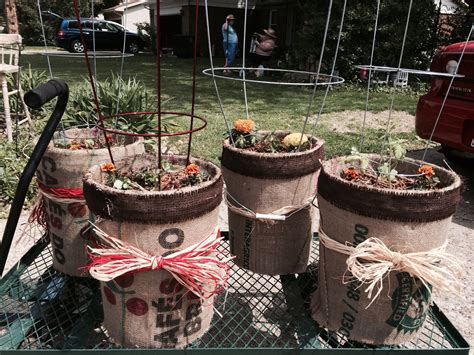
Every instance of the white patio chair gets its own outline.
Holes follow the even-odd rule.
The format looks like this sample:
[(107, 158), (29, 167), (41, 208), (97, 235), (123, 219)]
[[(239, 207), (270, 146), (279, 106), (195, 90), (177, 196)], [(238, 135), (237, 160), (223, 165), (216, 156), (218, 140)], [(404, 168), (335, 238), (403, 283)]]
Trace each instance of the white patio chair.
[(372, 80), (371, 80), (373, 84), (383, 85), (387, 85), (389, 81), (389, 72), (381, 71), (374, 71), (376, 70), (372, 71)]
[(407, 87), (408, 83), (408, 72), (403, 72), (404, 71), (396, 73), (398, 74), (394, 82), (394, 85), (397, 86), (403, 87)]
[[(20, 72), (19, 62), (22, 40), (21, 36), (17, 34), (0, 34), (0, 76), (4, 108), (4, 113), (7, 137), (9, 141), (13, 141), (13, 134), (9, 100), (10, 95), (20, 95), (20, 99), (24, 108), (25, 118), (19, 121), (18, 124), (30, 121), (30, 115), (27, 107), (23, 100), (23, 91), (21, 87), (19, 76)], [(13, 82), (17, 83), (17, 87), (11, 92), (8, 86), (8, 77), (10, 74), (13, 78)]]

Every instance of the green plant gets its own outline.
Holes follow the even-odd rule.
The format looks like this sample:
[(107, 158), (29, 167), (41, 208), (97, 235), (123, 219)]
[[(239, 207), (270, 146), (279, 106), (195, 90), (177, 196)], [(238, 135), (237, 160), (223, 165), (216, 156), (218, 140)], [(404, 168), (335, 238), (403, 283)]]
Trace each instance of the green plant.
[[(13, 200), (19, 180), (27, 160), (31, 151), (30, 141), (24, 137), (21, 138), (18, 148), (18, 154), (14, 143), (10, 143), (4, 139), (0, 139), (0, 204), (1, 208), (0, 217), (5, 219), (7, 210), (5, 207), (9, 205)], [(31, 183), (26, 197), (25, 205), (28, 205), (35, 195), (35, 191), (34, 184)]]
[[(155, 98), (148, 90), (144, 89), (143, 83), (133, 77), (126, 80), (117, 75), (112, 74), (112, 76), (102, 81), (96, 81), (96, 90), (100, 104), (101, 112), (103, 116), (108, 117), (105, 122), (107, 127), (129, 132), (138, 133), (157, 133), (157, 125), (153, 114), (137, 114), (114, 117), (110, 117), (118, 113), (143, 112), (151, 112), (155, 111)], [(68, 107), (65, 115), (63, 121), (65, 127), (76, 126), (87, 126), (94, 125), (97, 121), (96, 107), (93, 98), (93, 94), (88, 80), (84, 79), (79, 85), (72, 90)], [(162, 131), (167, 132), (173, 125), (172, 118), (167, 117), (162, 120)]]

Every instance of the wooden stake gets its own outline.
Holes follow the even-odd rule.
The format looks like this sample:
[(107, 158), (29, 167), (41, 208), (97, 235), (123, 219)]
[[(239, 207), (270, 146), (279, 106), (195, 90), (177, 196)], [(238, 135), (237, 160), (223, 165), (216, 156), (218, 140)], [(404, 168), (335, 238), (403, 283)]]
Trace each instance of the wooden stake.
[(6, 19), (7, 31), (10, 34), (17, 34), (19, 33), (19, 29), (17, 13), (16, 8), (16, 0), (4, 0), (4, 14)]

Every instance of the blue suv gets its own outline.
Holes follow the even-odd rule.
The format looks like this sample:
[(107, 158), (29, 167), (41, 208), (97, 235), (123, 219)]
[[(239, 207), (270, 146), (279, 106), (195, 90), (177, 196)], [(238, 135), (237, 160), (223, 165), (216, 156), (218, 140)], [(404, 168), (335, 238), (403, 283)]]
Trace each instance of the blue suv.
[[(114, 22), (88, 18), (83, 18), (81, 21), (84, 37), (88, 50), (93, 50), (95, 41), (95, 50), (117, 50), (122, 51), (123, 47), (124, 37), (125, 34), (125, 51), (129, 53), (137, 53), (143, 50), (146, 44), (139, 34), (134, 32), (129, 31), (122, 26)], [(56, 32), (56, 42), (58, 46), (74, 53), (84, 53), (84, 45), (81, 40), (78, 22), (76, 18), (62, 18)]]

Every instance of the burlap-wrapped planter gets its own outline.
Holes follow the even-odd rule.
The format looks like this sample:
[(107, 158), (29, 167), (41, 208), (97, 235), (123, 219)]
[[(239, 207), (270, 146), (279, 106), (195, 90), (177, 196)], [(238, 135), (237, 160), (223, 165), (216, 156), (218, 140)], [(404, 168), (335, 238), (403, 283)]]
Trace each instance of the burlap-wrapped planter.
[[(72, 150), (55, 147), (52, 142), (48, 147), (37, 170), (37, 177), (47, 217), (47, 225), (53, 250), (53, 265), (57, 270), (72, 276), (88, 276), (83, 267), (87, 261), (86, 243), (80, 234), (81, 229), (86, 226), (89, 218), (89, 212), (82, 195), (82, 179), (85, 172), (92, 166), (111, 161), (107, 148), (86, 150)], [(114, 159), (117, 163), (130, 156), (144, 153), (144, 146), (140, 140), (123, 146), (115, 146), (111, 148)], [(66, 140), (70, 141), (74, 139), (91, 138), (91, 130), (74, 128), (66, 131)], [(100, 131), (94, 134), (102, 134)]]
[[(319, 248), (320, 261), (319, 276), (319, 286), (313, 297), (312, 304), (313, 317), (322, 326), (360, 342), (379, 345), (383, 344), (390, 345), (403, 343), (415, 337), (422, 326), (427, 314), (431, 293), (418, 279), (412, 278), (400, 261), (402, 256), (417, 252), (436, 252), (445, 245), (452, 217), (459, 201), (461, 181), (457, 175), (441, 167), (434, 167), (434, 171), (445, 187), (435, 191), (419, 190), (400, 191), (361, 185), (342, 179), (340, 175), (343, 165), (344, 158), (337, 158), (324, 162), (319, 180), (318, 197), (321, 220), (320, 232), (322, 238)], [(381, 293), (375, 298), (377, 286), (370, 300), (365, 291), (368, 285), (354, 279), (348, 269), (350, 263), (347, 254), (336, 251), (331, 241), (336, 241), (343, 245), (354, 247), (373, 237), (380, 239), (390, 251), (395, 253), (386, 261), (386, 265), (394, 267), (396, 271), (388, 270), (388, 274), (383, 280)], [(406, 159), (396, 167), (399, 173), (415, 175), (422, 162), (410, 159)], [(358, 260), (362, 266), (367, 265), (367, 259)], [(378, 156), (370, 156), (372, 160), (378, 161)]]
[[(224, 141), (222, 159), (222, 169), (227, 191), (231, 253), (236, 256), (235, 263), (242, 267), (258, 273), (273, 275), (290, 274), (304, 272), (307, 266), (311, 249), (312, 227), (314, 209), (311, 203), (315, 194), (320, 167), (320, 162), (324, 154), (324, 141), (311, 137), (313, 147), (306, 151), (291, 153), (259, 153), (233, 147), (228, 140)], [(286, 220), (276, 220), (269, 216), (260, 216), (260, 214), (286, 215)], [(276, 132), (277, 135), (284, 136), (289, 132)], [(259, 132), (264, 134), (269, 132)]]
[[(214, 232), (218, 224), (219, 206), (222, 200), (223, 183), (220, 169), (206, 161), (196, 159), (192, 161), (210, 174), (210, 180), (195, 186), (185, 187), (179, 190), (146, 192), (133, 190), (117, 190), (104, 185), (101, 172), (98, 166), (92, 168), (84, 179), (84, 193), (88, 206), (98, 220), (97, 225), (108, 234), (124, 241), (151, 255), (168, 255), (196, 244)], [(104, 325), (113, 342), (126, 347), (165, 348), (179, 348), (187, 345), (201, 336), (208, 330), (213, 314), (213, 297), (204, 301), (194, 296), (180, 285), (176, 281), (168, 271), (162, 269), (145, 271), (125, 275), (107, 283), (101, 282), (104, 316)], [(122, 170), (138, 171), (145, 167), (156, 163), (156, 157), (143, 155), (123, 164)], [(185, 157), (172, 157), (183, 165)]]

